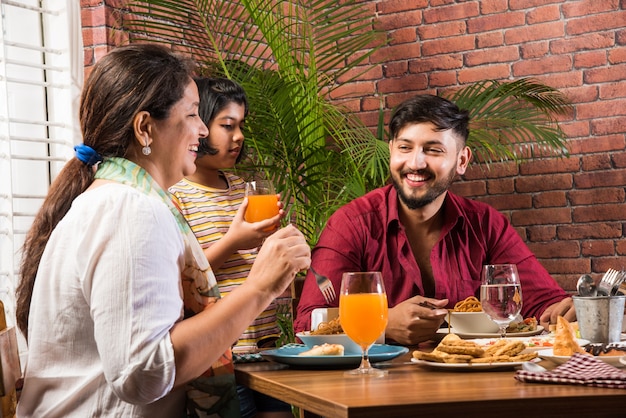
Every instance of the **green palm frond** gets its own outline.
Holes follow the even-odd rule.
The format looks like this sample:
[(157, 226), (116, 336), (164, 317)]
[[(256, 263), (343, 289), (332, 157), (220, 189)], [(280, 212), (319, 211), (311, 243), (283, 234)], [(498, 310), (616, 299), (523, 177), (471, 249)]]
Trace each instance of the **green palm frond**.
[(571, 109), (571, 104), (563, 94), (557, 90), (528, 78), (524, 78), (510, 82), (500, 82), (493, 80), (487, 80), (476, 83), (454, 93), (449, 98), (461, 108), (470, 111), (470, 135), (467, 141), (480, 162), (490, 163), (495, 160), (511, 160), (518, 161), (535, 156), (567, 156), (566, 139), (554, 117), (560, 114), (565, 114)]

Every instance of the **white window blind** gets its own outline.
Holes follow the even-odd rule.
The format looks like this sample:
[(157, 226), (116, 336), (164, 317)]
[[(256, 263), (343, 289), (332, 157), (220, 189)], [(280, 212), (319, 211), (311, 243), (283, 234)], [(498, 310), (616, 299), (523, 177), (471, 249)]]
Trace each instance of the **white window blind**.
[(79, 2), (74, 0), (0, 0), (2, 18), (0, 22), (0, 299), (4, 302), (9, 325), (15, 325), (15, 290), (21, 258), (20, 250), (29, 227), (44, 198), (53, 179), (73, 153), (73, 145), (79, 142), (77, 107), (79, 93), (82, 86), (83, 62)]

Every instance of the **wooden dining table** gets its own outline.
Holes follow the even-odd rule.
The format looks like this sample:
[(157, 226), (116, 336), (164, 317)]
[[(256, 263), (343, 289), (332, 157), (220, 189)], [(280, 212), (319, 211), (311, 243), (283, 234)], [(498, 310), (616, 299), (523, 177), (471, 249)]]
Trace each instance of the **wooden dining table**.
[[(344, 370), (302, 369), (273, 362), (237, 364), (235, 370), (238, 383), (293, 405), (302, 410), (305, 416), (316, 416), (344, 418), (371, 417), (383, 417), (387, 418), (419, 416), (454, 417), (464, 418), (477, 416), (482, 417), (626, 417), (626, 390), (562, 384), (523, 383), (514, 379), (515, 369), (473, 371), (461, 370), (437, 369), (410, 362), (413, 348), (409, 348), (409, 352), (389, 362), (379, 363), (389, 372), (385, 377), (373, 378), (354, 376), (344, 376)], [(541, 361), (541, 365), (551, 368), (556, 366), (548, 361)]]

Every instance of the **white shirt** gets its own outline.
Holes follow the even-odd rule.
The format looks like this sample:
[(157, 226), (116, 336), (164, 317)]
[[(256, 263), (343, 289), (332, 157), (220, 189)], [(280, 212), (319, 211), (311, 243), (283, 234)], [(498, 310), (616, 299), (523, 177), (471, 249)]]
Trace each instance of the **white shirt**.
[(70, 210), (56, 227), (43, 254), (35, 283), (29, 317), (29, 348), (24, 385), (17, 411), (19, 417), (159, 417), (176, 418), (184, 413), (184, 389), (171, 393), (175, 377), (174, 354), (169, 332), (173, 325), (182, 318), (182, 294), (180, 283), (184, 249), (183, 239), (172, 213), (163, 202), (124, 185), (113, 183), (103, 185), (76, 198)]

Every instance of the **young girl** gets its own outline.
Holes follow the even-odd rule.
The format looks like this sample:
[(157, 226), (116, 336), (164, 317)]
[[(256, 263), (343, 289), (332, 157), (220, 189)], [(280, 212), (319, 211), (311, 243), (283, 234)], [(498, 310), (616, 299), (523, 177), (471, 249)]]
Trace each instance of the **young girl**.
[[(285, 214), (279, 201), (279, 214), (272, 218), (254, 223), (245, 222), (244, 179), (223, 170), (232, 168), (241, 160), (244, 150), (244, 136), (242, 131), (248, 110), (247, 99), (243, 88), (231, 80), (218, 78), (196, 79), (200, 98), (199, 115), (209, 128), (209, 137), (201, 138), (196, 161), (196, 172), (186, 177), (170, 189), (177, 203), (203, 248), (216, 277), (222, 296), (228, 299), (228, 294), (246, 280), (263, 240), (276, 230)], [(254, 320), (237, 341), (235, 351), (253, 352), (262, 347), (272, 347), (279, 334), (276, 312), (279, 300), (275, 300)], [(292, 416), (289, 405), (243, 387), (238, 387), (242, 416), (288, 416)], [(287, 293), (283, 303), (291, 303)], [(186, 306), (187, 310), (196, 311), (193, 307)]]

